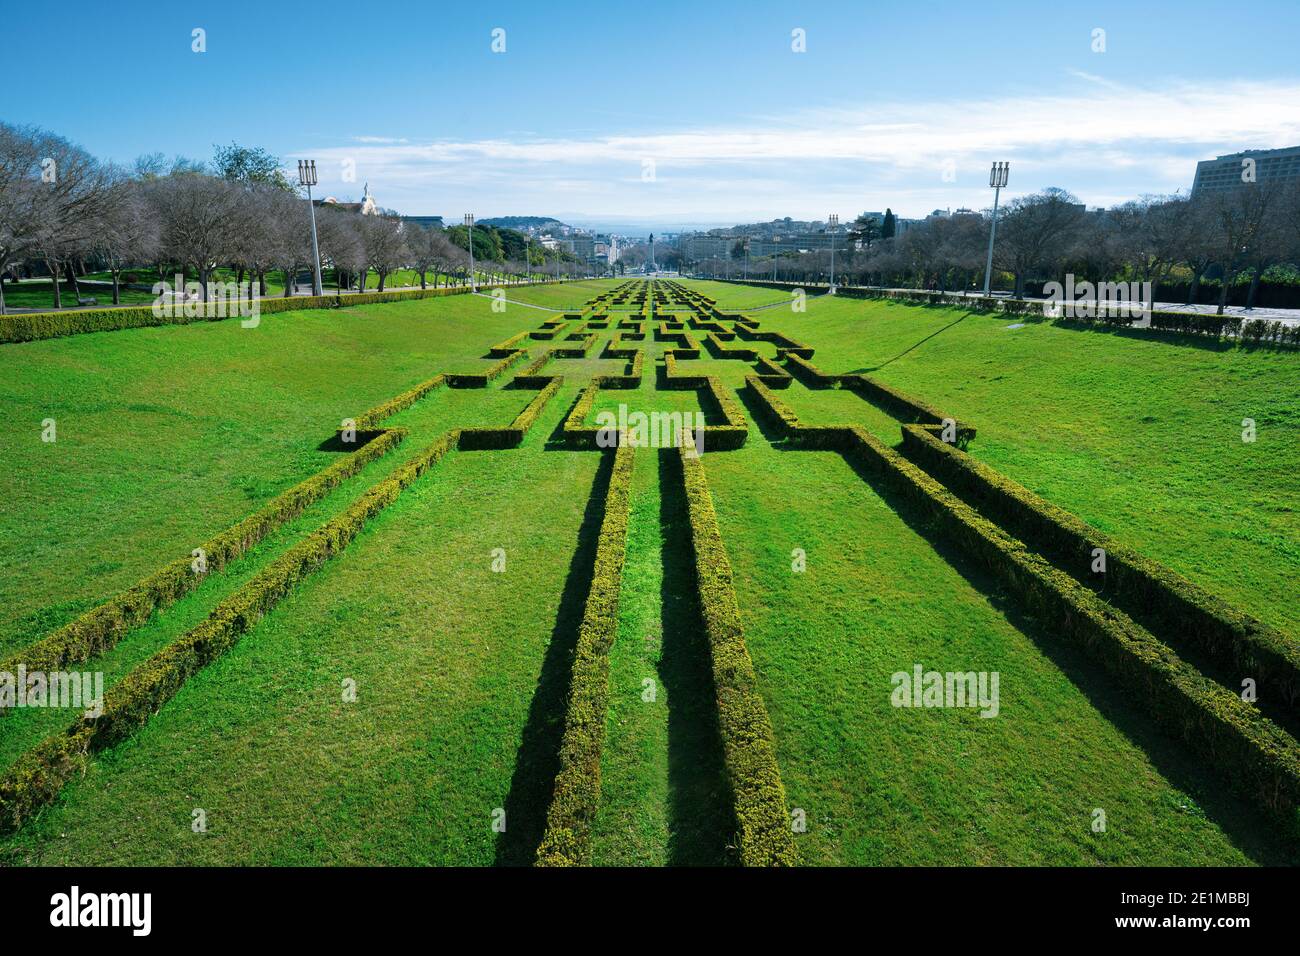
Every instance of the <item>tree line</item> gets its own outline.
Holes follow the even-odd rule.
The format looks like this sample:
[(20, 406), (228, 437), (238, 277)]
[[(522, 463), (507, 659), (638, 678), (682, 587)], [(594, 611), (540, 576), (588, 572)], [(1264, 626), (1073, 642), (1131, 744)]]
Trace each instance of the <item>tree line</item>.
[[(161, 279), (178, 272), (196, 278), (204, 300), (217, 269), (228, 269), (253, 294), (267, 295), (267, 272), (282, 272), (286, 297), (294, 292), (297, 274), (314, 269), (309, 208), (298, 185), (287, 178), (278, 159), (262, 149), (233, 145), (218, 148), (210, 164), (155, 154), (140, 157), (130, 168), (99, 161), (80, 146), (41, 128), (0, 123), (0, 314), (4, 311), (4, 278), (45, 273), (52, 278), (54, 308), (62, 307), (60, 278), (77, 290), (77, 277), (100, 270), (111, 275), (114, 305), (119, 303), (123, 275), (136, 268), (152, 268)], [(505, 281), (524, 281), (552, 267), (569, 275), (586, 269), (564, 250), (548, 250), (518, 231), (476, 225), (471, 238), (463, 225), (444, 230), (405, 222), (390, 209), (369, 216), (328, 203), (315, 206), (320, 265), (334, 271), (338, 289), (364, 291), (367, 274), (376, 273), (380, 291), (397, 270), (413, 270), (422, 285), (468, 281), (471, 240), (476, 265)]]
[[(1068, 272), (1082, 281), (1132, 281), (1182, 285), (1187, 304), (1197, 301), (1202, 282), (1212, 277), (1218, 281), (1218, 312), (1223, 313), (1230, 286), (1239, 281), (1247, 284), (1245, 305), (1254, 308), (1261, 282), (1272, 268), (1300, 284), (1300, 182), (1244, 182), (1237, 187), (1186, 196), (1147, 196), (1107, 210), (1088, 210), (1067, 190), (1052, 188), (1011, 200), (998, 215), (994, 255), (995, 289), (1001, 284), (1019, 298), (1035, 280), (1058, 280)], [(830, 273), (830, 243), (836, 240), (835, 280), (841, 283), (954, 291), (982, 289), (991, 217), (990, 211), (931, 217), (896, 234), (892, 215), (885, 229), (864, 214), (839, 237), (826, 236), (826, 248), (750, 259), (749, 276), (787, 281), (827, 281)], [(695, 264), (698, 272), (735, 276), (743, 249), (726, 260), (714, 259)]]

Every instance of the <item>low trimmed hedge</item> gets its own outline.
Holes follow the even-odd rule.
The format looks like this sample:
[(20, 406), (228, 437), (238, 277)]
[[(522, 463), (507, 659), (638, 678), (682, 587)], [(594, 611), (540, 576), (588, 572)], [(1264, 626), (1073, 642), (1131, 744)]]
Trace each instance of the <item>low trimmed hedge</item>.
[(17, 830), (39, 808), (53, 801), (70, 778), (83, 772), (91, 753), (127, 739), (169, 700), (188, 679), (231, 647), (298, 584), (346, 548), (367, 523), (457, 444), (458, 430), (450, 431), (367, 491), (342, 513), (333, 518), (281, 555), (218, 605), (205, 620), (134, 669), (106, 692), (100, 717), (81, 716), (64, 732), (52, 735), (22, 755), (0, 779), (0, 831)]
[[(88, 333), (243, 318), (237, 314), (224, 316), (185, 316), (183, 307), (177, 307), (181, 314), (155, 316), (150, 305), (144, 306), (0, 315), (0, 343), (23, 342)], [(260, 314), (266, 315), (289, 311), (326, 309), (464, 294), (468, 289), (456, 287), (385, 292), (330, 294), (319, 296), (264, 297), (257, 300)]]
[[(489, 382), (497, 378), (513, 365), (529, 356), (527, 350), (519, 349), (500, 359), (481, 372), (477, 373), (446, 373), (445, 379), (448, 386), (452, 388), (486, 388)], [(552, 352), (558, 351), (553, 348)]]
[(793, 411), (771, 391), (770, 387), (765, 383), (762, 376), (751, 375), (746, 377), (746, 385), (769, 421), (777, 427), (782, 437), (788, 437), (796, 429), (800, 427), (799, 420)]
[(1144, 628), (980, 514), (913, 463), (886, 446), (860, 426), (821, 429), (796, 429), (794, 439), (807, 448), (835, 448), (884, 480), (923, 513), (935, 528), (998, 579), (1054, 632), (1075, 641), (1106, 669), (1155, 722), (1202, 754), (1231, 784), (1271, 811), (1291, 815), (1300, 804), (1300, 745), (1250, 704), (1200, 673)]
[(903, 429), (903, 453), (950, 488), (957, 495), (1025, 541), (1069, 567), (1079, 569), (1073, 576), (1085, 583), (1094, 548), (1104, 548), (1107, 562), (1106, 594), (1139, 617), (1152, 617), (1161, 631), (1174, 636), (1176, 643), (1191, 645), (1234, 673), (1255, 676), (1260, 689), (1294, 706), (1300, 698), (1300, 647), (1276, 630), (1218, 598), (1167, 567), (1139, 553), (970, 456), (939, 440), (927, 429), (909, 425)]
[(200, 545), (204, 552), (208, 570), (202, 574), (193, 573), (190, 555), (175, 559), (125, 591), (0, 662), (0, 672), (14, 673), (21, 664), (29, 671), (57, 671), (107, 652), (126, 634), (145, 623), (156, 611), (166, 608), (198, 587), (204, 580), (244, 554), (342, 483), (401, 443), (408, 433), (402, 429), (388, 429), (344, 458), (275, 497), (256, 512)]
[(461, 429), (458, 447), (463, 450), (478, 450), (501, 449), (517, 447), (536, 421), (545, 407), (558, 391), (564, 380), (560, 376), (548, 377), (539, 392), (508, 426), (465, 427)]
[(794, 352), (788, 352), (785, 357), (787, 363), (809, 387), (814, 389), (845, 388), (856, 392), (902, 422), (942, 426), (946, 420), (954, 422), (956, 442), (963, 449), (976, 435), (975, 428), (938, 409), (895, 388), (861, 374), (831, 375), (824, 373), (805, 358)]
[(737, 844), (743, 866), (794, 866), (798, 861), (784, 789), (777, 761), (772, 728), (744, 640), (728, 556), (722, 540), (701, 459), (684, 446), (679, 451), (683, 471), (697, 587), (704, 628), (709, 645), (720, 730), (737, 826)]
[(629, 494), (635, 459), (632, 446), (620, 446), (614, 451), (613, 467), (604, 503), (604, 513), (597, 544), (591, 584), (577, 638), (557, 770), (543, 838), (538, 849), (536, 866), (577, 866), (590, 864), (590, 833), (600, 804), (601, 762), (609, 693), (609, 650), (617, 635), (619, 598), (629, 516)]
[(755, 361), (758, 357), (758, 353), (753, 348), (733, 347), (726, 346), (721, 336), (711, 330), (706, 335), (706, 341), (713, 356), (719, 359), (726, 359), (750, 361)]
[(598, 383), (592, 382), (585, 387), (578, 397), (563, 423), (562, 432), (566, 446), (574, 448), (598, 448), (597, 439), (600, 429), (587, 426), (584, 423), (594, 405), (600, 387)]
[(501, 342), (490, 347), (487, 355), (491, 358), (502, 358), (512, 354), (519, 349), (524, 347), (523, 343), (529, 339), (531, 332), (525, 331), (516, 334)]
[(576, 345), (564, 345), (553, 348), (551, 353), (553, 358), (567, 358), (578, 359), (585, 358), (588, 352), (598, 339), (598, 334), (592, 333), (584, 337), (572, 335), (568, 338), (578, 340)]
[(357, 430), (361, 431), (375, 427), (391, 416), (413, 405), (430, 392), (446, 384), (447, 376), (441, 373), (388, 401), (365, 412), (355, 420)]

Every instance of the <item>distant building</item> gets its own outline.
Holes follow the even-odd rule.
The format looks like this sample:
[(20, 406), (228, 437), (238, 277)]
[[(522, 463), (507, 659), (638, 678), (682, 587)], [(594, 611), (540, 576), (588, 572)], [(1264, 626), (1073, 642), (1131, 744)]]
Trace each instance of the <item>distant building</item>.
[(1259, 183), (1300, 180), (1300, 146), (1279, 149), (1253, 150), (1219, 156), (1212, 160), (1200, 161), (1197, 166), (1192, 190), (1193, 194), (1217, 191), (1236, 187), (1252, 181)]
[(369, 190), (368, 182), (364, 185), (362, 201), (354, 203), (341, 202), (331, 195), (319, 200), (314, 200), (314, 205), (319, 206), (329, 205), (341, 209), (366, 215), (378, 215), (378, 206)]
[(428, 228), (440, 230), (444, 228), (443, 216), (402, 216), (400, 221), (424, 228)]

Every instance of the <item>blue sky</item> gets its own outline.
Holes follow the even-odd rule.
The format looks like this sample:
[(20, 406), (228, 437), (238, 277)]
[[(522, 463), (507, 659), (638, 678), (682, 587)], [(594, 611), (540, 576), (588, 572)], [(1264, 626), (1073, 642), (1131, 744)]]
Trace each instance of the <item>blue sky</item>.
[[(51, 128), (103, 157), (125, 162), (153, 150), (208, 159), (216, 142), (262, 145), (289, 161), (302, 155), (317, 158), (325, 193), (356, 197), (367, 180), (380, 204), (411, 214), (549, 214), (572, 221), (673, 226), (852, 214), (888, 206), (904, 215), (988, 203), (987, 168), (993, 158), (1012, 161), (1011, 194), (1060, 185), (1093, 206), (1190, 187), (1195, 160), (1238, 149), (1300, 144), (1300, 3), (1260, 0), (1233, 7), (1222, 3), (796, 3), (410, 3), (203, 3), (34, 3), (5, 18), (3, 120)], [(193, 29), (206, 30), (206, 53), (192, 52)], [(505, 30), (505, 53), (491, 50), (496, 28)], [(795, 29), (804, 30), (806, 53), (792, 50)], [(1097, 29), (1104, 30), (1105, 52), (1095, 52)]]

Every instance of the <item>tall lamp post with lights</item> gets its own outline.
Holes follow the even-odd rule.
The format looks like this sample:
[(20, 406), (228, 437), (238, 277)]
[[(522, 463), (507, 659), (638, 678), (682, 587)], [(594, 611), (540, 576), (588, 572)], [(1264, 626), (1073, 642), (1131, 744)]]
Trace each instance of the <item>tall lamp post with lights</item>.
[(983, 294), (986, 297), (990, 295), (992, 265), (1000, 190), (1008, 184), (1009, 162), (994, 162), (991, 169), (989, 185), (995, 189), (995, 201), (992, 215), (984, 281)]
[(835, 277), (835, 237), (838, 226), (839, 220), (838, 214), (831, 213), (828, 218), (828, 231), (831, 237), (830, 275), (829, 294), (833, 296), (836, 292)]
[(467, 230), (467, 244), (469, 253), (470, 265), (470, 276), (471, 292), (477, 292), (472, 242), (474, 223), (474, 215), (468, 212), (464, 214), (464, 224)]
[(316, 223), (314, 212), (314, 203), (312, 199), (311, 187), (318, 184), (315, 160), (298, 160), (298, 173), (300, 185), (306, 187), (310, 216), (313, 259), (313, 296), (319, 296), (323, 295), (323, 289)]

